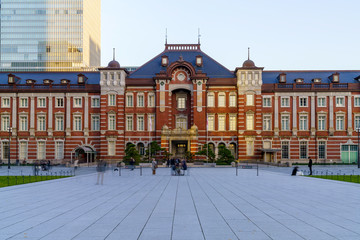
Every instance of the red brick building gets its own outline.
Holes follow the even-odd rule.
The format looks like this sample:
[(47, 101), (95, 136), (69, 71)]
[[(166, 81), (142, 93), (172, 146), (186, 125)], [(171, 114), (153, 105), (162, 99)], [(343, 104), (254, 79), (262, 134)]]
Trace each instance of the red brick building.
[[(123, 158), (126, 144), (131, 143), (135, 144), (142, 155), (151, 141), (156, 141), (174, 156), (182, 156), (187, 151), (196, 152), (207, 142), (217, 154), (218, 145), (226, 145), (238, 160), (254, 160), (290, 162), (306, 161), (309, 156), (317, 161), (356, 162), (358, 143), (356, 128), (360, 128), (360, 71), (265, 71), (249, 59), (232, 72), (201, 51), (200, 44), (166, 44), (164, 51), (134, 71), (129, 72), (114, 60), (106, 67), (93, 72), (0, 73), (1, 161), (7, 161), (9, 152), (9, 135), (11, 161), (20, 160), (32, 161), (38, 159), (50, 160), (55, 162), (70, 161), (77, 159), (90, 162), (97, 158), (115, 162)], [(10, 126), (13, 132), (7, 131)]]

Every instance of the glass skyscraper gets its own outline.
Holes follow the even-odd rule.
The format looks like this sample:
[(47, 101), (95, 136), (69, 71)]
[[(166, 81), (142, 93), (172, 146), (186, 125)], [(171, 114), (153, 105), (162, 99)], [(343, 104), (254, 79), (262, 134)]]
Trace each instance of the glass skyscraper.
[(101, 0), (0, 0), (1, 29), (0, 42), (1, 47), (0, 54), (0, 71), (68, 71), (85, 70), (100, 66), (100, 20)]

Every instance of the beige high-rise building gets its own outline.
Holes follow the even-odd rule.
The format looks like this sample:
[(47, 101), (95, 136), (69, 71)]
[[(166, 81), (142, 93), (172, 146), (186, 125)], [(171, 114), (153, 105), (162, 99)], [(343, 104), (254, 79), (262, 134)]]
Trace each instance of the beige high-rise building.
[(100, 48), (101, 34), (100, 30), (101, 4), (101, 0), (0, 0), (1, 6), (0, 10), (1, 24), (0, 22), (1, 29), (0, 42), (1, 46), (0, 55), (0, 71), (67, 71), (90, 70), (100, 66)]

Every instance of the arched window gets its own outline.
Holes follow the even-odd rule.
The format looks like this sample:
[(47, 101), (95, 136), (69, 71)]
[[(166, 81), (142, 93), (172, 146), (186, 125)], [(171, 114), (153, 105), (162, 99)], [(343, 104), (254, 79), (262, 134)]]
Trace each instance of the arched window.
[(143, 143), (138, 143), (137, 148), (140, 155), (145, 155), (145, 148)]

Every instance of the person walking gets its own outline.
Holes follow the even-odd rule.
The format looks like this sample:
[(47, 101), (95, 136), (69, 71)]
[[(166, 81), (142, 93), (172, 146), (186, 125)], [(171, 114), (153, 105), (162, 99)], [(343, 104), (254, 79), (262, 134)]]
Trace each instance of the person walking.
[(135, 167), (135, 162), (134, 158), (132, 158), (130, 159), (130, 163), (131, 167), (130, 165), (131, 171), (133, 171)]
[(155, 159), (153, 157), (152, 162), (152, 174), (155, 175), (156, 173), (157, 163)]
[[(97, 168), (96, 169), (98, 173), (97, 179), (97, 183), (95, 184), (98, 185), (99, 183), (99, 179), (102, 186), (103, 184), (104, 175), (106, 168), (106, 162), (102, 160), (100, 160), (97, 165)], [(101, 177), (101, 181), (100, 179)]]
[(181, 163), (182, 168), (183, 172), (183, 175), (185, 175), (185, 171), (187, 170), (187, 166), (186, 159), (183, 159)]
[(310, 172), (309, 176), (310, 175), (312, 175), (312, 167), (313, 163), (311, 158), (309, 156), (308, 160), (309, 159), (308, 165)]

